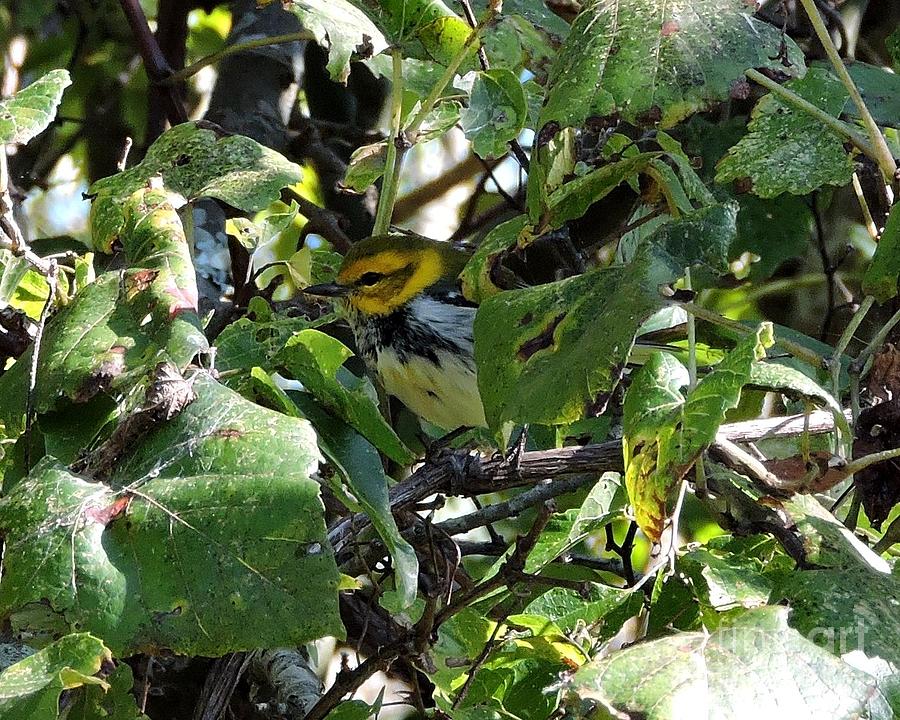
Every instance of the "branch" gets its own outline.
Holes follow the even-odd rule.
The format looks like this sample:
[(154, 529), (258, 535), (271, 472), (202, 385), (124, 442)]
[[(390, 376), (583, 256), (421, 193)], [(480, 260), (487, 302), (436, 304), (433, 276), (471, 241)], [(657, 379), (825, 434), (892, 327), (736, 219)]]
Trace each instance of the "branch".
[(218, 52), (213, 53), (178, 71), (172, 73), (158, 83), (163, 86), (176, 85), (194, 75), (202, 69), (219, 61), (224, 58), (237, 53), (258, 48), (291, 42), (307, 40), (315, 40), (314, 34), (307, 30), (302, 30), (297, 32), (253, 39), (231, 45)]
[[(120, 0), (121, 6), (137, 43), (142, 60), (149, 79), (152, 84), (159, 86), (173, 73), (150, 28), (145, 14), (138, 0)], [(188, 117), (177, 91), (173, 86), (161, 88), (161, 94), (166, 105), (166, 113), (170, 122), (174, 125), (186, 122)]]
[[(452, 188), (466, 181), (483, 169), (482, 162), (478, 157), (471, 153), (466, 159), (449, 169), (433, 180), (424, 184), (405, 195), (397, 199), (393, 213), (393, 222), (398, 223), (405, 221), (423, 206), (442, 197)], [(497, 161), (491, 161), (490, 168), (496, 165)]]
[[(514, 464), (501, 457), (485, 457), (477, 453), (465, 451), (449, 452), (419, 467), (414, 473), (391, 489), (390, 500), (393, 512), (405, 510), (428, 497), (439, 493), (469, 497), (532, 484), (548, 479), (552, 481), (534, 489), (534, 505), (545, 496), (551, 497), (568, 492), (590, 481), (592, 476), (607, 471), (623, 472), (622, 442), (612, 441), (595, 445), (575, 446), (523, 453)], [(834, 432), (834, 419), (830, 411), (817, 410), (806, 416), (802, 414), (722, 425), (717, 436), (733, 442), (755, 442), (765, 438), (794, 437), (804, 434), (819, 435)], [(329, 538), (340, 563), (351, 561), (353, 553), (353, 543), (370, 524), (367, 517), (361, 513), (342, 518), (329, 530)], [(473, 514), (488, 519), (490, 507)], [(461, 518), (446, 521), (452, 531), (454, 522), (469, 523)], [(505, 513), (510, 505), (500, 504)], [(574, 474), (588, 477), (565, 478)]]

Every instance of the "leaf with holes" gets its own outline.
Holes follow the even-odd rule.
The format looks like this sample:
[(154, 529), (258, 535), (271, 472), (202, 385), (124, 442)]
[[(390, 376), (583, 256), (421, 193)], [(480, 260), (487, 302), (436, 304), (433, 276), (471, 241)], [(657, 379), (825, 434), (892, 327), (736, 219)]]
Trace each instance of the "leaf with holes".
[(146, 186), (150, 177), (161, 176), (164, 189), (180, 195), (189, 201), (202, 197), (212, 197), (246, 212), (261, 210), (277, 199), (282, 188), (300, 181), (302, 176), (300, 167), (276, 152), (249, 138), (238, 135), (223, 135), (194, 123), (183, 123), (168, 130), (151, 145), (141, 163), (121, 173), (96, 181), (88, 190), (92, 197), (91, 220), (94, 247), (108, 253), (126, 223), (122, 207), (134, 191)]
[[(735, 181), (749, 185), (749, 189), (758, 197), (771, 198), (786, 192), (796, 195), (804, 195), (825, 185), (843, 186), (850, 182), (854, 167), (843, 145), (843, 139), (807, 113), (791, 107), (770, 93), (761, 99), (752, 112), (747, 134), (717, 164), (716, 182), (723, 183)], [(786, 87), (831, 115), (839, 115), (848, 97), (846, 90), (838, 79), (822, 68), (811, 68), (802, 79), (790, 81)]]
[(604, 408), (620, 379), (637, 331), (641, 324), (664, 304), (657, 287), (672, 279), (672, 270), (646, 252), (629, 265), (601, 269), (553, 283), (495, 294), (480, 304), (474, 326), (475, 348), (479, 386), (489, 424), (496, 428), (506, 421), (557, 424), (571, 422), (581, 417), (589, 404), (595, 413)]
[[(743, 81), (743, 72), (749, 68), (770, 68), (774, 70), (801, 73), (804, 67), (801, 50), (777, 28), (754, 18), (743, 0), (691, 0), (675, 3), (664, 0), (590, 0), (575, 20), (551, 72), (545, 104), (540, 117), (541, 128), (552, 122), (562, 127), (577, 126), (590, 117), (618, 114), (630, 124), (671, 127), (692, 114), (729, 100), (734, 85)], [(781, 63), (783, 41), (788, 64)]]
[[(183, 227), (165, 192), (141, 188), (123, 203), (123, 248), (131, 269), (107, 273), (80, 290), (72, 301), (49, 320), (45, 331), (36, 381), (35, 408), (39, 414), (60, 407), (65, 400), (83, 404), (106, 390), (124, 388), (147, 369), (148, 362), (161, 353), (182, 368), (208, 347), (196, 313), (197, 295), (196, 279)], [(9, 371), (0, 376), (0, 416), (9, 437), (22, 431), (25, 397), (12, 389), (25, 385), (31, 349)]]
[(13, 95), (0, 101), (0, 144), (25, 144), (44, 130), (54, 118), (64, 90), (72, 83), (67, 70), (59, 69), (48, 73)]
[(349, 76), (351, 57), (364, 60), (382, 52), (389, 44), (381, 30), (364, 11), (346, 0), (287, 0), (284, 8), (295, 14), (305, 28), (311, 32), (317, 41), (328, 53), (327, 69), (332, 80), (345, 84)]

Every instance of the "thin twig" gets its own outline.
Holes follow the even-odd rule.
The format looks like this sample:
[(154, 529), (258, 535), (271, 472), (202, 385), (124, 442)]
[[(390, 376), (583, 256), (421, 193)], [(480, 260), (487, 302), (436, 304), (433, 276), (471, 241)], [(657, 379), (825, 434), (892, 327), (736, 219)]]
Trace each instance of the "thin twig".
[(186, 111), (176, 88), (172, 86), (162, 86), (163, 82), (172, 74), (172, 70), (149, 26), (146, 16), (138, 0), (120, 0), (120, 4), (137, 43), (148, 77), (153, 85), (160, 86), (161, 94), (166, 107), (166, 115), (172, 125), (186, 122), (188, 118)]
[(812, 211), (816, 229), (816, 239), (825, 277), (827, 282), (827, 305), (819, 340), (825, 342), (835, 313), (835, 297), (836, 293), (835, 282), (835, 276), (836, 268), (832, 262), (828, 251), (818, 198), (818, 192), (814, 192), (811, 199)]
[[(510, 152), (516, 159), (522, 169), (527, 172), (529, 168), (529, 162), (528, 157), (516, 138), (507, 142)], [(476, 18), (469, 0), (460, 0), (460, 3), (463, 8), (465, 18), (474, 31), (478, 26)], [(488, 71), (490, 67), (485, 49), (482, 44), (478, 49), (478, 53), (479, 63), (483, 71)]]
[(867, 231), (872, 239), (876, 242), (878, 241), (878, 230), (876, 226), (862, 188), (858, 173), (854, 172), (852, 176), (852, 185), (857, 198)]
[[(551, 478), (553, 483), (560, 483), (569, 475), (599, 474), (608, 471), (623, 472), (622, 441), (611, 441), (595, 445), (571, 446), (549, 450), (524, 452), (513, 465), (501, 457), (485, 457), (475, 454), (451, 453), (425, 463), (407, 478), (390, 490), (390, 504), (394, 512), (405, 510), (427, 497), (440, 493), (462, 496), (473, 496), (531, 484)], [(726, 438), (735, 442), (755, 442), (764, 438), (795, 437), (805, 432), (806, 415), (797, 415), (727, 424), (720, 427), (717, 438)], [(352, 559), (352, 543), (371, 525), (365, 514), (355, 514), (341, 519), (329, 529), (329, 539), (342, 564)], [(834, 431), (834, 417), (830, 411), (818, 410), (808, 415), (808, 432), (812, 435), (826, 434)], [(571, 486), (563, 485), (565, 491), (571, 491)]]
[(323, 720), (341, 701), (348, 694), (353, 693), (370, 677), (377, 672), (386, 670), (400, 653), (400, 648), (392, 646), (379, 651), (365, 660), (362, 664), (351, 670), (341, 670), (335, 679), (334, 683), (322, 697), (310, 710), (303, 720)]
[(315, 40), (314, 34), (308, 30), (302, 30), (297, 32), (252, 39), (231, 45), (219, 51), (206, 56), (178, 71), (172, 73), (166, 78), (162, 80), (159, 84), (163, 86), (171, 86), (183, 82), (207, 66), (214, 64), (231, 55), (249, 50), (297, 41)]
[(501, 618), (497, 618), (495, 626), (490, 636), (478, 656), (473, 663), (468, 672), (468, 676), (456, 696), (451, 706), (451, 710), (457, 710), (467, 697), (473, 683), (476, 675), (487, 660), (495, 645), (497, 636), (509, 613), (507, 610)]
[(890, 332), (900, 320), (900, 310), (897, 310), (879, 330), (851, 364), (849, 370), (851, 374), (857, 374), (861, 377), (865, 375), (865, 367), (870, 357), (884, 342)]
[[(698, 318), (734, 332), (742, 338), (754, 332), (752, 328), (738, 322), (725, 317), (714, 311), (692, 303), (680, 303), (681, 307)], [(826, 359), (814, 351), (785, 338), (776, 336), (775, 343), (780, 346), (794, 357), (820, 369), (825, 369), (827, 363)]]
[(840, 385), (841, 359), (854, 336), (859, 326), (874, 303), (873, 296), (866, 296), (860, 306), (858, 311), (852, 316), (840, 338), (834, 347), (834, 352), (829, 361), (829, 367), (831, 376), (832, 394), (836, 400), (840, 401)]

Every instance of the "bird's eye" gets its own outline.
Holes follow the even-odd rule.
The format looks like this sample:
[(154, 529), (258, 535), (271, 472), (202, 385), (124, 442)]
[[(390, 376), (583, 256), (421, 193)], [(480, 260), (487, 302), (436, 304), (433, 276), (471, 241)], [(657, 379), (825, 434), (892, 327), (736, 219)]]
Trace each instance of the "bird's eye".
[(357, 281), (356, 285), (367, 286), (372, 286), (376, 284), (384, 277), (382, 273), (374, 272), (365, 272)]

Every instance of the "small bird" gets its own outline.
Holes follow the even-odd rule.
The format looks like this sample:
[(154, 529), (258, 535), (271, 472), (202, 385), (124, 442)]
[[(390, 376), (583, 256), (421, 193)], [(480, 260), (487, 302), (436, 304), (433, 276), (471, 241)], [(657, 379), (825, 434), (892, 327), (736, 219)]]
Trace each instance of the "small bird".
[(304, 289), (306, 294), (338, 298), (354, 335), (359, 353), (378, 377), (387, 392), (395, 396), (419, 417), (445, 430), (487, 425), (478, 388), (474, 355), (473, 327), (476, 307), (463, 296), (457, 279), (469, 256), (446, 243), (412, 235), (373, 236), (355, 244), (345, 256), (335, 282), (311, 286)]

